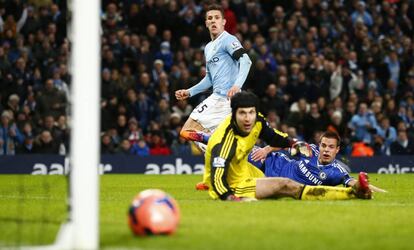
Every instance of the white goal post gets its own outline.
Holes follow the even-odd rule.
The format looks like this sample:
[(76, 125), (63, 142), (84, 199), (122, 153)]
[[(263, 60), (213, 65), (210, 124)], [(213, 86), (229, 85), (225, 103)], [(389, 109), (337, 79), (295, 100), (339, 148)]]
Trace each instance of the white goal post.
[(54, 245), (40, 248), (55, 249), (86, 249), (90, 250), (99, 249), (99, 177), (98, 166), (100, 159), (100, 146), (99, 142), (100, 120), (100, 6), (100, 0), (73, 0), (71, 4), (73, 17), (71, 27), (73, 33), (67, 36), (72, 38), (71, 66), (73, 77), (71, 96), (72, 115), (70, 158), (70, 202), (69, 221), (62, 225)]
[(100, 159), (99, 135), (100, 127), (100, 32), (100, 0), (73, 0), (73, 21), (72, 25), (74, 34), (73, 39), (72, 61), (73, 65), (72, 108), (72, 125), (70, 154), (71, 170), (70, 182), (71, 202), (71, 218), (73, 239), (71, 249), (99, 249), (99, 211), (98, 207), (99, 197), (99, 179), (98, 166)]
[[(99, 141), (100, 121), (100, 6), (100, 0), (73, 0), (68, 2), (68, 7), (72, 14), (72, 22), (68, 31), (68, 35), (71, 39), (72, 48), (71, 53), (71, 67), (73, 78), (71, 93), (71, 104), (72, 108), (71, 117), (70, 178), (69, 182), (70, 190), (69, 200), (70, 208), (68, 221), (61, 226), (54, 244), (46, 246), (23, 246), (19, 249), (37, 249), (70, 250), (74, 249), (91, 250), (99, 249), (99, 175), (98, 166), (100, 159), (100, 145)], [(71, 29), (73, 33), (69, 34)]]

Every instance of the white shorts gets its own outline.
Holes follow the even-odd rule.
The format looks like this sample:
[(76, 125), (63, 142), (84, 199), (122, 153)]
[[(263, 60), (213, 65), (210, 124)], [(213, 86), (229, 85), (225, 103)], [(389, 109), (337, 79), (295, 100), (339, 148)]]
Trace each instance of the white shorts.
[(190, 115), (190, 119), (191, 118), (201, 124), (202, 126), (210, 131), (214, 131), (219, 124), (229, 115), (231, 114), (230, 100), (226, 97), (221, 96), (214, 93), (211, 95), (197, 106)]

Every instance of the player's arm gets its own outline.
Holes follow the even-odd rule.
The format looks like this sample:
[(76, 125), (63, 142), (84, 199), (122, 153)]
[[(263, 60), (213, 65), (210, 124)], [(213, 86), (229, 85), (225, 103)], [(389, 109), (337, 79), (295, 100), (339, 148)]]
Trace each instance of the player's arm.
[(235, 197), (228, 184), (226, 179), (229, 166), (231, 161), (235, 154), (237, 145), (235, 140), (234, 135), (230, 130), (225, 135), (222, 141), (214, 146), (211, 151), (211, 163), (210, 161), (211, 169), (211, 181), (213, 189), (222, 200), (227, 200), (232, 199)]
[(230, 99), (235, 93), (239, 92), (243, 85), (247, 77), (252, 63), (245, 49), (241, 47), (241, 48), (237, 49), (232, 55), (233, 59), (239, 62), (239, 71), (236, 80), (234, 84), (230, 89), (227, 94), (227, 95)]
[[(346, 186), (352, 187), (358, 183), (358, 181), (349, 175), (349, 173), (345, 170), (343, 165), (344, 163), (338, 160), (336, 161), (342, 164), (338, 167), (337, 168), (338, 171), (336, 171), (333, 173), (334, 177), (333, 179), (340, 179), (340, 183), (341, 182)], [(388, 192), (371, 184), (369, 184), (370, 189), (374, 192), (381, 192), (383, 193)]]
[(272, 147), (268, 145), (267, 146), (260, 148), (260, 147), (253, 149), (251, 153), (250, 154), (252, 160), (255, 161), (260, 161), (265, 159), (268, 154), (272, 152), (280, 149), (281, 148)]
[(181, 89), (176, 91), (175, 94), (177, 100), (183, 100), (202, 92), (208, 89), (212, 86), (212, 83), (208, 74), (201, 80), (201, 81), (192, 87), (188, 89)]
[(190, 96), (193, 96), (197, 94), (207, 90), (213, 85), (209, 75), (208, 72), (206, 75), (200, 82), (193, 86), (189, 89), (188, 89)]
[(263, 139), (263, 140), (272, 148), (268, 150), (278, 150), (282, 148), (291, 148), (290, 152), (293, 156), (292, 151), (296, 151), (303, 155), (303, 156), (310, 157), (312, 156), (312, 151), (310, 147), (307, 143), (303, 141), (299, 141), (295, 138), (288, 137), (288, 134), (271, 127), (264, 117), (260, 112), (258, 115), (258, 121), (262, 123), (262, 129), (259, 138)]
[(247, 77), (252, 63), (246, 51), (242, 46), (240, 42), (237, 38), (233, 36), (229, 36), (228, 40), (225, 44), (225, 49), (229, 55), (233, 58), (233, 60), (237, 61), (239, 65), (239, 71), (235, 81), (232, 86), (227, 93), (227, 97), (230, 98), (236, 93), (240, 91)]
[[(374, 192), (386, 193), (389, 192), (385, 190), (375, 186), (371, 184), (369, 184), (370, 189)], [(346, 185), (351, 187), (357, 184), (358, 181), (352, 178)]]
[(277, 148), (287, 148), (293, 145), (295, 141), (295, 140), (288, 137), (288, 134), (273, 128), (270, 126), (261, 113), (259, 113), (257, 119), (262, 125), (262, 127), (261, 131), (259, 135), (259, 138), (264, 140), (270, 147)]

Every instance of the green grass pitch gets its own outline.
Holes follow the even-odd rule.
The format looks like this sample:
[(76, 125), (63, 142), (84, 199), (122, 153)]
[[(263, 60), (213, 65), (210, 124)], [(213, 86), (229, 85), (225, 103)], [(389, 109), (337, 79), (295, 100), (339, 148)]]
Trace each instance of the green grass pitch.
[[(215, 201), (209, 199), (207, 192), (194, 190), (194, 185), (202, 178), (198, 175), (148, 175), (106, 175), (100, 177), (100, 249), (151, 249), (155, 250), (168, 249), (297, 249), (393, 249), (414, 249), (414, 175), (380, 175), (370, 174), (371, 183), (388, 190), (388, 194), (376, 194), (373, 200), (323, 201), (299, 201), (288, 198), (247, 203), (238, 203)], [(49, 244), (53, 242), (60, 225), (66, 218), (65, 196), (68, 190), (65, 176), (0, 175), (0, 248), (14, 244), (33, 245)], [(159, 188), (171, 194), (179, 202), (182, 218), (178, 231), (172, 236), (134, 237), (127, 226), (127, 212), (131, 199), (140, 191), (148, 188)]]

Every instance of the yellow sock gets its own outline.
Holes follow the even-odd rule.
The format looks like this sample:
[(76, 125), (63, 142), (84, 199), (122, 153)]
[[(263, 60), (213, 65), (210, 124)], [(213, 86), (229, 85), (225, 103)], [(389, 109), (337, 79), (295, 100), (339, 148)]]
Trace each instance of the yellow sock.
[(321, 186), (313, 186), (305, 185), (301, 194), (300, 199), (305, 200), (343, 200), (352, 199), (356, 198), (356, 197), (351, 187), (343, 187)]

